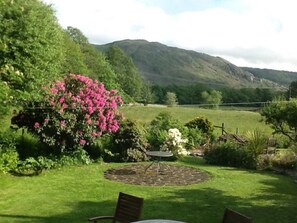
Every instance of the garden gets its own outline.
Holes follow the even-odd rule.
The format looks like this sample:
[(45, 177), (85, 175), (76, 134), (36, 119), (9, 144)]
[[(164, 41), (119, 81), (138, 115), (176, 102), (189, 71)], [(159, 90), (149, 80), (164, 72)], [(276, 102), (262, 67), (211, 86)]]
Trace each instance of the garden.
[[(271, 109), (278, 109), (284, 106), (281, 102), (271, 104), (261, 110), (261, 116), (258, 112), (228, 111), (207, 109), (167, 107), (159, 108), (143, 106), (122, 107), (122, 100), (115, 90), (107, 91), (103, 84), (81, 75), (70, 74), (61, 81), (56, 81), (49, 87), (45, 89), (42, 99), (27, 102), (23, 108), (14, 110), (12, 115), (2, 121), (5, 128), (1, 128), (1, 153), (0, 160), (1, 180), (0, 222), (81, 222), (92, 216), (112, 214), (117, 196), (120, 191), (143, 197), (145, 201), (142, 219), (161, 218), (174, 219), (186, 222), (219, 222), (227, 206), (252, 217), (257, 222), (296, 222), (295, 205), (297, 198), (296, 184), (293, 177), (285, 174), (287, 170), (296, 171), (296, 160), (294, 139), (294, 132), (286, 129), (278, 129), (279, 125), (273, 126), (274, 117), (269, 116)], [(150, 162), (146, 151), (166, 151), (174, 154), (161, 164), (171, 170), (164, 175), (144, 170)], [(244, 144), (235, 140), (217, 141), (222, 129), (216, 129), (221, 121), (236, 129), (241, 122), (241, 138), (246, 140)], [(266, 150), (267, 138), (274, 132), (278, 132), (277, 136), (276, 153), (268, 154)], [(202, 151), (203, 157), (193, 156), (192, 151)], [(272, 128), (259, 121), (266, 117), (266, 122), (272, 124)], [(124, 182), (113, 176), (120, 172)], [(292, 129), (291, 119), (286, 122), (288, 129)], [(137, 179), (129, 180), (132, 174), (137, 175)], [(139, 183), (139, 178), (151, 183)], [(168, 183), (169, 178), (174, 179)]]
[[(226, 206), (253, 218), (256, 223), (297, 223), (296, 209), (297, 193), (295, 179), (296, 170), (297, 114), (297, 99), (277, 98), (261, 108), (251, 111), (234, 108), (226, 110), (218, 107), (209, 108), (176, 106), (175, 100), (169, 107), (149, 104), (155, 100), (151, 85), (144, 81), (131, 59), (120, 48), (112, 47), (105, 53), (99, 52), (76, 27), (61, 28), (51, 6), (36, 0), (0, 1), (0, 183), (0, 222), (39, 222), (44, 223), (85, 222), (92, 216), (113, 214), (119, 191), (144, 198), (144, 204), (141, 219), (172, 219), (190, 223), (209, 222), (220, 222)], [(268, 151), (267, 140), (272, 138), (276, 142)], [(152, 155), (158, 153), (167, 155), (160, 160)], [(147, 105), (131, 105), (136, 101), (141, 101)], [(157, 88), (163, 96), (169, 93)], [(249, 92), (262, 92), (258, 88)], [(200, 95), (195, 90), (198, 100)]]

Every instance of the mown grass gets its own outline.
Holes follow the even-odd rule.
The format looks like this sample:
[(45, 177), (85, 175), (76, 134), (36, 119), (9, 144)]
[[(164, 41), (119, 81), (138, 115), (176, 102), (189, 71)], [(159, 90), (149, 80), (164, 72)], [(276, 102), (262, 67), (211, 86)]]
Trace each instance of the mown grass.
[[(230, 133), (236, 133), (237, 130), (239, 134), (244, 134), (248, 131), (252, 131), (257, 129), (263, 133), (267, 135), (272, 135), (272, 129), (267, 125), (261, 121), (262, 117), (258, 112), (238, 110), (231, 110), (209, 109), (198, 108), (188, 107), (160, 107), (138, 106), (126, 106), (121, 108), (121, 111), (124, 113), (125, 117), (135, 119), (145, 124), (149, 123), (152, 120), (161, 112), (168, 112), (178, 119), (183, 123), (187, 122), (198, 116), (207, 117), (215, 126), (220, 126), (224, 123), (226, 131)], [(216, 132), (220, 133), (221, 129), (217, 129)]]
[(126, 164), (94, 164), (87, 166), (70, 167), (47, 171), (38, 176), (32, 177), (20, 177), (0, 174), (0, 222), (21, 222), (44, 223), (85, 222), (88, 217), (99, 215), (112, 214), (118, 194), (121, 191), (143, 197), (145, 200), (142, 219), (160, 218), (181, 220), (190, 223), (211, 223), (220, 222), (225, 207), (230, 207), (252, 217), (256, 223), (293, 223), (297, 222), (296, 208), (297, 194), (296, 185), (290, 177), (267, 172), (250, 171), (232, 168), (211, 166), (205, 164), (202, 159), (191, 157), (182, 159), (178, 164), (191, 166), (206, 171), (211, 175), (211, 179), (203, 183), (186, 186), (139, 186), (110, 181), (104, 178), (104, 171), (110, 168)]

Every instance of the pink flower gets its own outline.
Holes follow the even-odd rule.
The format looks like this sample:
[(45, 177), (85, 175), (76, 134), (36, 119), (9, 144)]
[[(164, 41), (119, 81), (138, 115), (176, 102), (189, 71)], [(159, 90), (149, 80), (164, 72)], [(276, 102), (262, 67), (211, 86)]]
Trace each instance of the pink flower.
[(63, 128), (65, 125), (65, 120), (61, 120), (63, 121), (60, 121), (60, 124)]
[(64, 109), (68, 108), (68, 105), (65, 103), (63, 103), (62, 108)]
[(95, 111), (94, 110), (93, 107), (88, 107), (88, 113), (91, 114)]
[(46, 124), (49, 122), (49, 118), (45, 118), (44, 121)]
[(50, 88), (50, 92), (55, 95), (59, 92), (58, 91), (56, 88)]
[(64, 96), (63, 98), (62, 96), (59, 100), (59, 103), (62, 104), (65, 100)]
[(35, 122), (34, 127), (36, 129), (38, 129), (40, 126), (41, 125), (37, 122)]
[(85, 145), (86, 144), (86, 140), (82, 139), (81, 138), (79, 142), (81, 146), (82, 145)]
[(65, 91), (65, 87), (64, 83), (60, 81), (56, 81), (55, 84), (58, 88), (59, 90), (64, 91)]

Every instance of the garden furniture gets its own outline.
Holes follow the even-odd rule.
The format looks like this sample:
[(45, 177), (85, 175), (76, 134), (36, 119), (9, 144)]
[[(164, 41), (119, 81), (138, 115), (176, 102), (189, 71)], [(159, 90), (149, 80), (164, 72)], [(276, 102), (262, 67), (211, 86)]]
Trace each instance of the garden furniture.
[(246, 216), (240, 213), (228, 208), (226, 208), (224, 214), (223, 218), (222, 223), (252, 223), (252, 218)]
[(94, 223), (95, 223), (100, 220), (108, 220), (108, 219), (112, 220), (112, 223), (120, 222), (123, 223), (128, 223), (140, 220), (143, 204), (144, 199), (131, 195), (120, 192), (118, 198), (117, 204), (114, 216), (100, 216), (89, 218), (88, 220)]
[(132, 223), (186, 223), (184, 222), (172, 220), (162, 219), (152, 219), (150, 220), (145, 220), (134, 222)]
[(158, 168), (157, 169), (157, 175), (159, 172), (160, 168), (160, 164), (162, 160), (162, 158), (171, 157), (173, 156), (173, 153), (169, 151), (147, 151), (146, 154), (151, 157), (156, 157), (156, 159), (155, 159), (145, 168), (145, 172), (154, 164), (156, 164)]

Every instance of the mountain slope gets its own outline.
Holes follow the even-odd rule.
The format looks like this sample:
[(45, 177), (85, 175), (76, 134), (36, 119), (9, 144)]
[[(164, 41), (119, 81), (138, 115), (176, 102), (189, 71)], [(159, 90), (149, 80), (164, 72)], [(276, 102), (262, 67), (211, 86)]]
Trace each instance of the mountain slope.
[(242, 69), (219, 57), (215, 57), (205, 54), (173, 47), (169, 47), (160, 43), (154, 42), (149, 42), (145, 40), (124, 40), (102, 45), (95, 45), (96, 48), (101, 51), (105, 51), (113, 44), (114, 44), (121, 48), (132, 58), (134, 63), (139, 70), (143, 78), (154, 84), (165, 85), (173, 84), (180, 85), (188, 85), (197, 83), (201, 83), (218, 88), (219, 87), (232, 87), (236, 88), (247, 87), (261, 87), (278, 88), (279, 85), (271, 81), (256, 76), (247, 70)]
[(297, 72), (284, 71), (268, 69), (253, 68), (247, 67), (241, 67), (241, 69), (242, 69), (253, 74), (256, 77), (272, 81), (280, 84), (285, 86), (289, 86), (291, 82), (296, 81), (297, 81)]

